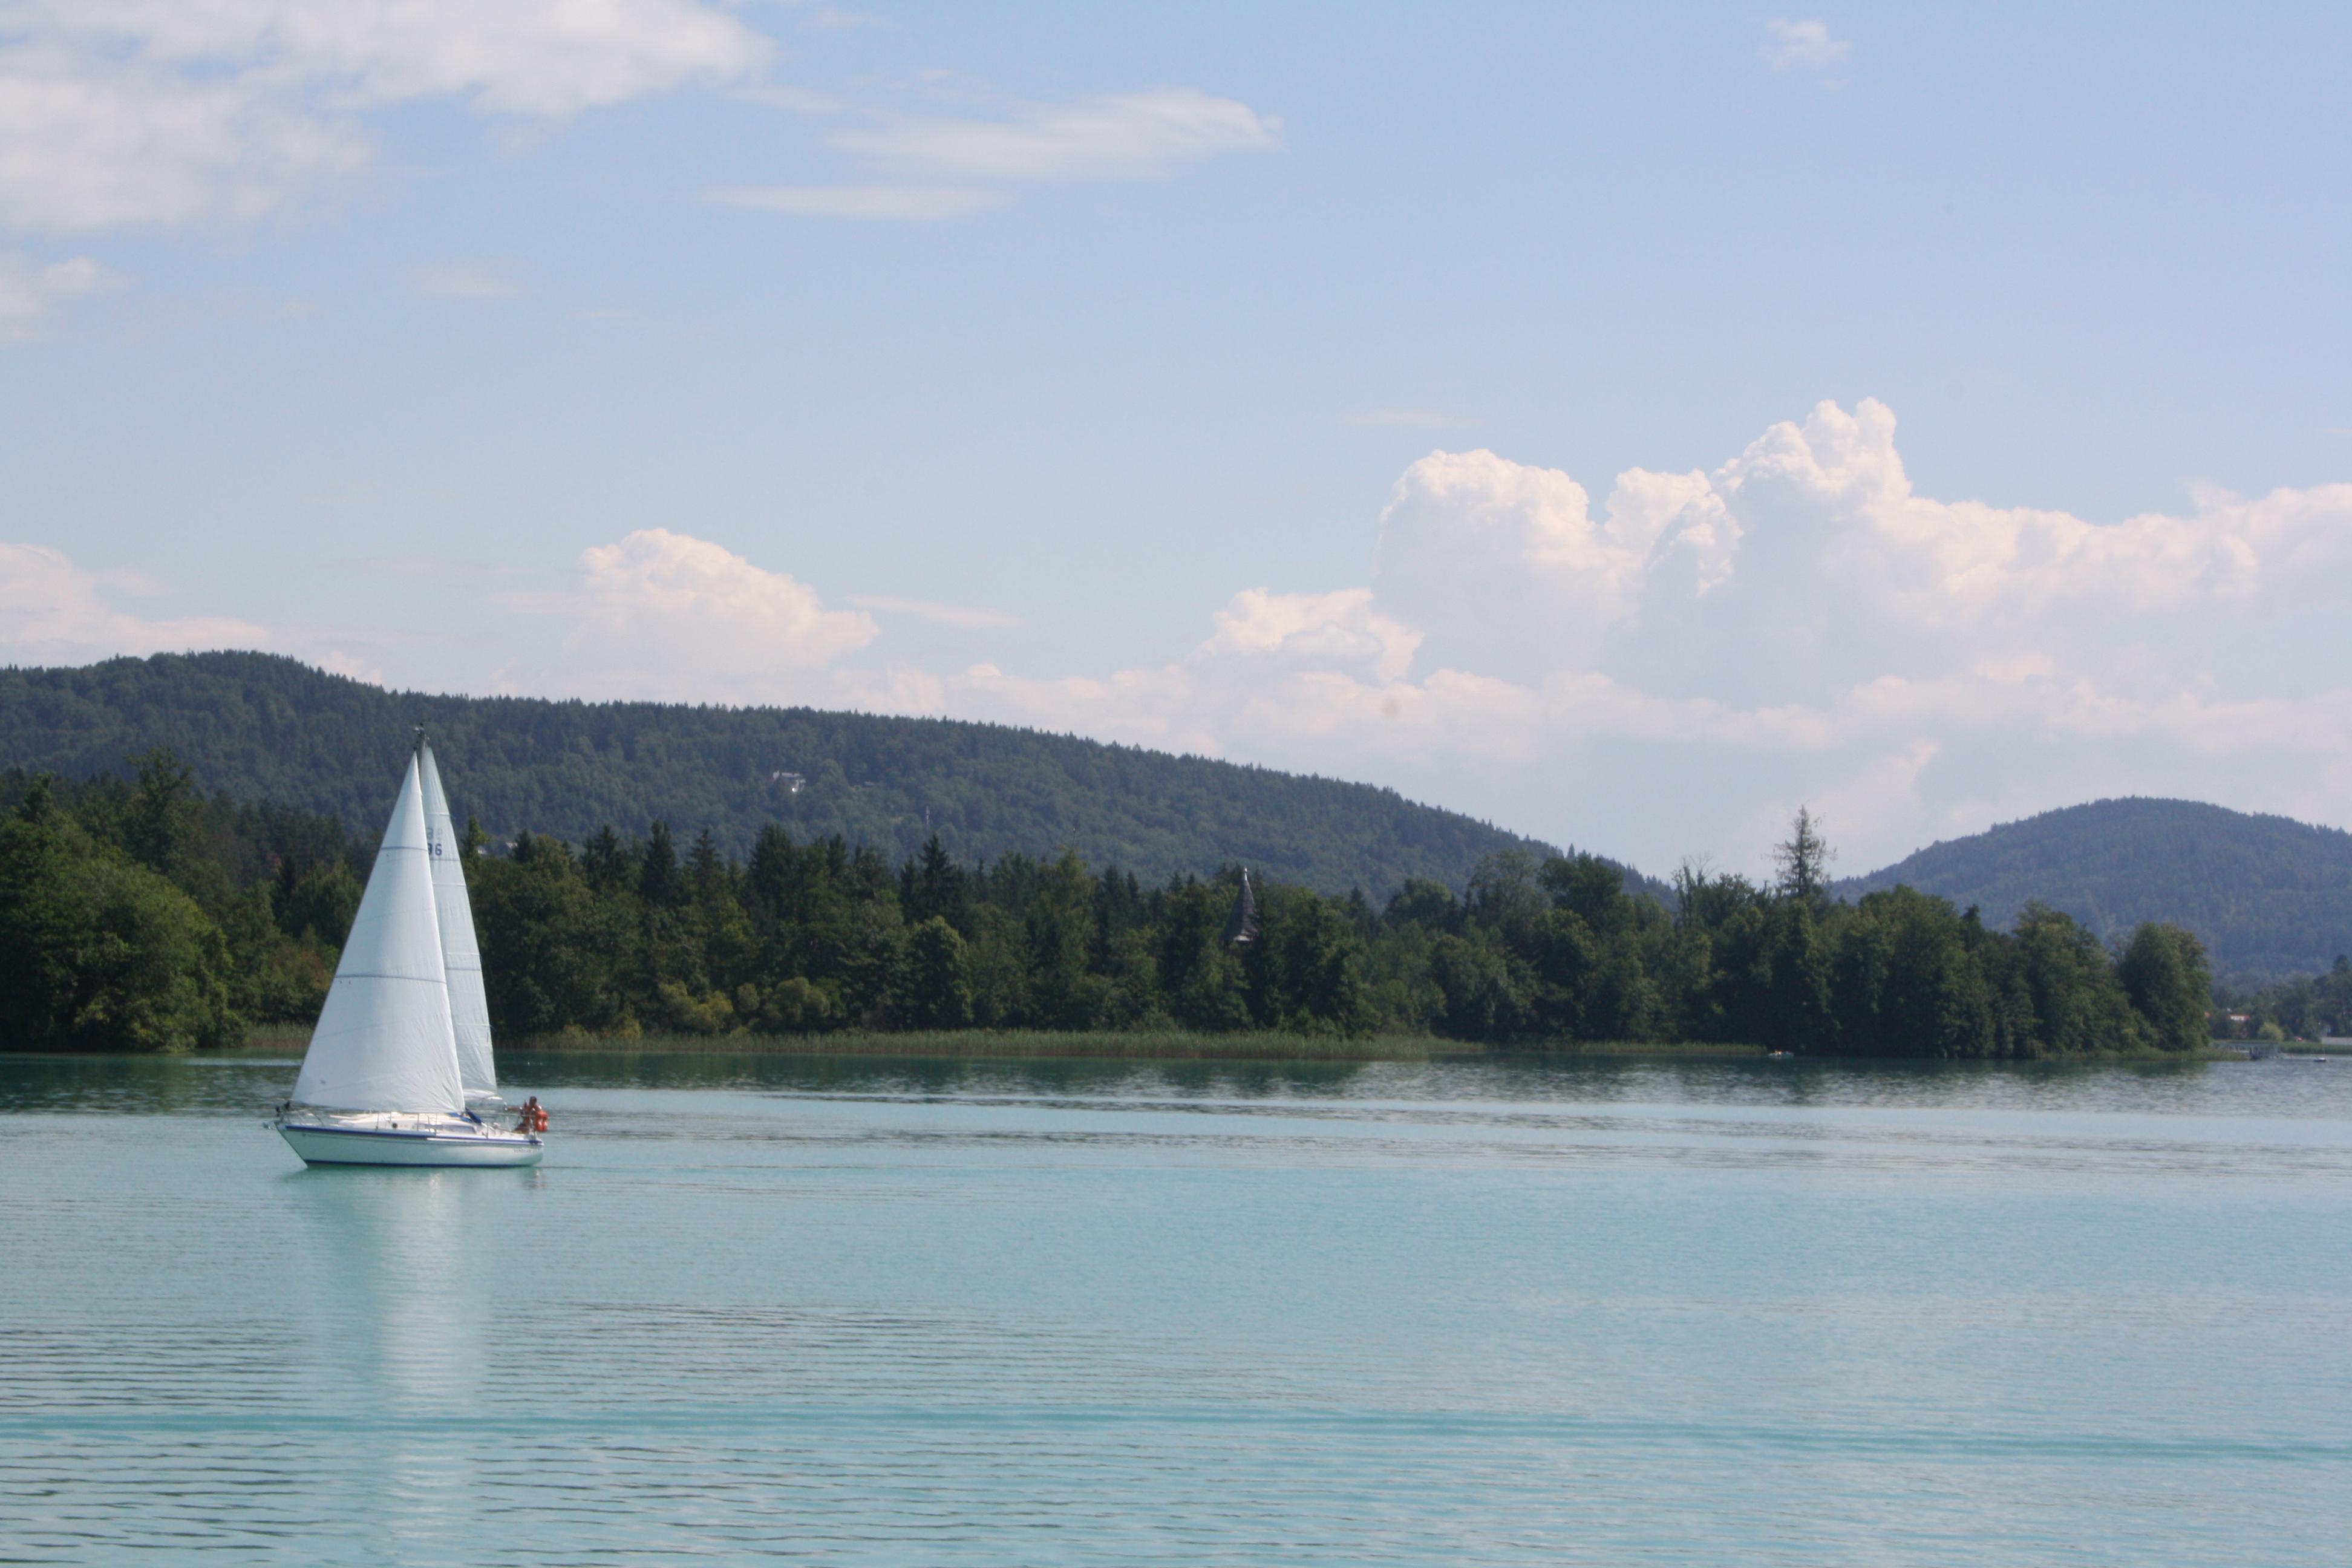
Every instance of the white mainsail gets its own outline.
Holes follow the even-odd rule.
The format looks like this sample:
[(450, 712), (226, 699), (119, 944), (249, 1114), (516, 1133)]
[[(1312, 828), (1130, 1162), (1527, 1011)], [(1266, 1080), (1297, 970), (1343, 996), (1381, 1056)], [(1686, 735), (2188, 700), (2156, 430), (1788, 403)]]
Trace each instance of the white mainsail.
[(457, 1056), (425, 829), (418, 761), (413, 756), (295, 1087), (295, 1101), (326, 1110), (463, 1112), (465, 1100)]
[(428, 853), (457, 1053), (464, 1091), (470, 1096), (492, 1096), (498, 1088), (476, 927), (472, 919), (460, 845), (454, 831), (449, 809), (430, 746), (420, 742), (419, 755)]

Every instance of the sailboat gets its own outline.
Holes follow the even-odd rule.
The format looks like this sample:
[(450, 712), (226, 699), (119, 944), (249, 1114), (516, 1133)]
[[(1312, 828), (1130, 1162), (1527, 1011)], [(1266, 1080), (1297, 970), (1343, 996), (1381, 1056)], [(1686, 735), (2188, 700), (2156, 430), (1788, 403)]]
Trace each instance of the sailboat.
[(1223, 946), (1244, 946), (1258, 941), (1261, 930), (1261, 921), (1248, 870), (1245, 867), (1241, 870), (1238, 894), (1228, 919), (1221, 941)]
[(481, 963), (462, 858), (464, 849), (453, 832), (452, 816), (431, 749), (420, 731), (415, 757), (422, 785), (427, 852), (462, 1089), (468, 1102), (484, 1101), (499, 1106)]
[(501, 1129), (475, 1107), (499, 1108), (480, 963), (461, 864), (436, 767), (420, 728), (379, 852), (289, 1100), (271, 1124), (308, 1164), (526, 1167), (541, 1162), (544, 1145), (534, 1131)]

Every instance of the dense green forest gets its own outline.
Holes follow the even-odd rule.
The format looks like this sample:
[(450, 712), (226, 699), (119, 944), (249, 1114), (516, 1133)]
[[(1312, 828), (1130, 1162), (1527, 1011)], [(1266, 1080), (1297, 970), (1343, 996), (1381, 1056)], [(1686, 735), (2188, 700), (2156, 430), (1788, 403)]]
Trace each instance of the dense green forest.
[[(1801, 814), (1773, 886), (1685, 871), (1672, 912), (1602, 859), (1503, 849), (1486, 857), (1460, 889), (1414, 877), (1383, 902), (1271, 880), (1257, 889), (1255, 921), (1239, 923), (1237, 868), (1147, 881), (1117, 866), (1092, 868), (1074, 851), (961, 863), (937, 836), (902, 859), (836, 837), (804, 841), (772, 823), (735, 858), (707, 828), (684, 844), (660, 821), (640, 840), (602, 826), (579, 845), (524, 830), (501, 855), (469, 824), (467, 861), (494, 1026), (503, 1036), (992, 1028), (1423, 1033), (1479, 1046), (1543, 1047), (1590, 1040), (1744, 1042), (1809, 1053), (2015, 1059), (2114, 1051), (2187, 1051), (2207, 1041), (2210, 981), (2200, 943), (2179, 928), (2145, 923), (2115, 951), (2064, 914), (2029, 905), (2012, 935), (1907, 888), (1833, 901), (1822, 877), (1825, 850)], [(199, 796), (184, 764), (159, 751), (139, 759), (135, 777), (66, 784), (17, 772), (0, 778), (0, 1039), (16, 1047), (184, 1048), (227, 1043), (248, 1023), (314, 1016), (360, 894), (364, 850), (332, 816)]]
[(992, 725), (812, 710), (469, 698), (388, 691), (268, 654), (215, 653), (113, 659), (82, 668), (0, 668), (0, 764), (76, 778), (121, 770), (126, 757), (169, 746), (208, 789), (334, 816), (355, 832), (374, 832), (415, 722), (428, 721), (453, 796), (501, 845), (527, 829), (583, 843), (604, 824), (642, 836), (656, 819), (709, 829), (722, 850), (740, 857), (772, 822), (803, 843), (838, 837), (898, 859), (933, 837), (966, 862), (1074, 848), (1091, 864), (1118, 864), (1150, 882), (1228, 861), (1334, 894), (1358, 888), (1382, 898), (1416, 875), (1461, 885), (1482, 858), (1505, 848), (1546, 852), (1547, 847), (1378, 788)]
[(332, 817), (197, 795), (189, 770), (163, 751), (141, 758), (131, 781), (106, 775), (78, 784), (15, 771), (0, 777), (0, 1046), (15, 1048), (184, 1049), (236, 1044), (251, 1023), (307, 1022), (315, 1017), (360, 898), (369, 854)]
[(2352, 946), (2352, 834), (2271, 816), (2256, 816), (2179, 799), (2126, 798), (2065, 808), (1929, 847), (1883, 870), (1838, 884), (1845, 897), (1905, 884), (1979, 909), (1986, 922), (2007, 927), (2035, 900), (2074, 916), (2104, 940), (2117, 941), (2144, 921), (2172, 921), (2191, 927), (2210, 941), (2214, 969), (2232, 984), (2248, 987), (2289, 976), (2325, 974)]

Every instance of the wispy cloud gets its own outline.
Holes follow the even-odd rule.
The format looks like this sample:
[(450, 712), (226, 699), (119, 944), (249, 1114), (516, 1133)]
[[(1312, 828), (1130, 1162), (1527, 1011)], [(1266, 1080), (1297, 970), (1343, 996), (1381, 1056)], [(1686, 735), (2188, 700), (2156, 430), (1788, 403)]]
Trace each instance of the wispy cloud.
[(20, 342), (36, 335), (47, 319), (64, 303), (90, 293), (120, 286), (120, 279), (87, 257), (40, 267), (19, 256), (0, 252), (0, 343)]
[(428, 297), (476, 300), (484, 300), (511, 297), (521, 292), (518, 285), (480, 267), (467, 265), (444, 265), (415, 268), (408, 277), (414, 292)]
[(848, 601), (860, 609), (908, 616), (938, 624), (965, 629), (1005, 629), (1024, 625), (1020, 616), (994, 609), (886, 595), (851, 595)]
[(1118, 178), (1156, 174), (1181, 162), (1221, 153), (1270, 149), (1279, 143), (1280, 121), (1235, 100), (1181, 87), (1103, 96), (1066, 106), (1040, 107), (1004, 120), (908, 118), (869, 129), (843, 130), (830, 138), (837, 147), (887, 163), (947, 172), (969, 177), (1004, 179)]
[(1452, 429), (1470, 426), (1477, 422), (1467, 416), (1440, 410), (1383, 407), (1342, 414), (1340, 421), (1345, 426), (1369, 427), (1396, 427), (1431, 429)]
[(368, 110), (425, 99), (457, 99), (501, 120), (545, 122), (697, 83), (733, 83), (756, 79), (774, 52), (769, 40), (719, 6), (698, 0), (504, 0), (495, 6), (397, 0), (212, 0), (194, 5), (175, 0), (9, 0), (0, 26), (0, 222), (47, 231), (254, 221), (301, 205), (363, 172), (373, 151), (361, 119)]
[(1851, 54), (1852, 42), (1832, 37), (1825, 23), (1819, 19), (1792, 20), (1777, 17), (1767, 24), (1768, 41), (1763, 51), (1773, 69), (1822, 68), (1844, 62)]
[(898, 220), (937, 220), (964, 216), (999, 204), (1003, 198), (1001, 192), (966, 187), (879, 185), (784, 186), (721, 188), (708, 192), (708, 199), (726, 205), (803, 216)]
[(26, 229), (64, 233), (123, 227), (249, 222), (286, 209), (365, 169), (372, 154), (367, 141), (345, 120), (322, 118), (245, 77), (207, 77), (73, 49), (36, 44), (0, 52), (0, 223)]

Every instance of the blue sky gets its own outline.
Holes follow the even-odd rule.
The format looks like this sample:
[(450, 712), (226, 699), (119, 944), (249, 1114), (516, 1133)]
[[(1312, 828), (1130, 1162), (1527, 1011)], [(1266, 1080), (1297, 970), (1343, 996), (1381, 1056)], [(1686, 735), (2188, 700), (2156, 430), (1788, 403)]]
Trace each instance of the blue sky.
[(2102, 794), (2178, 794), (2352, 824), (2352, 693), (2332, 619), (2352, 584), (2348, 16), (2339, 9), (1310, 7), (860, 7), (609, 0), (606, 5), (0, 0), (0, 658), (55, 664), (178, 646), (264, 646), (402, 687), (841, 705), (1003, 720), (1361, 778), (1662, 869), (1687, 853), (1749, 868), (1797, 803), (1816, 805), (1856, 871), (1934, 838)]

